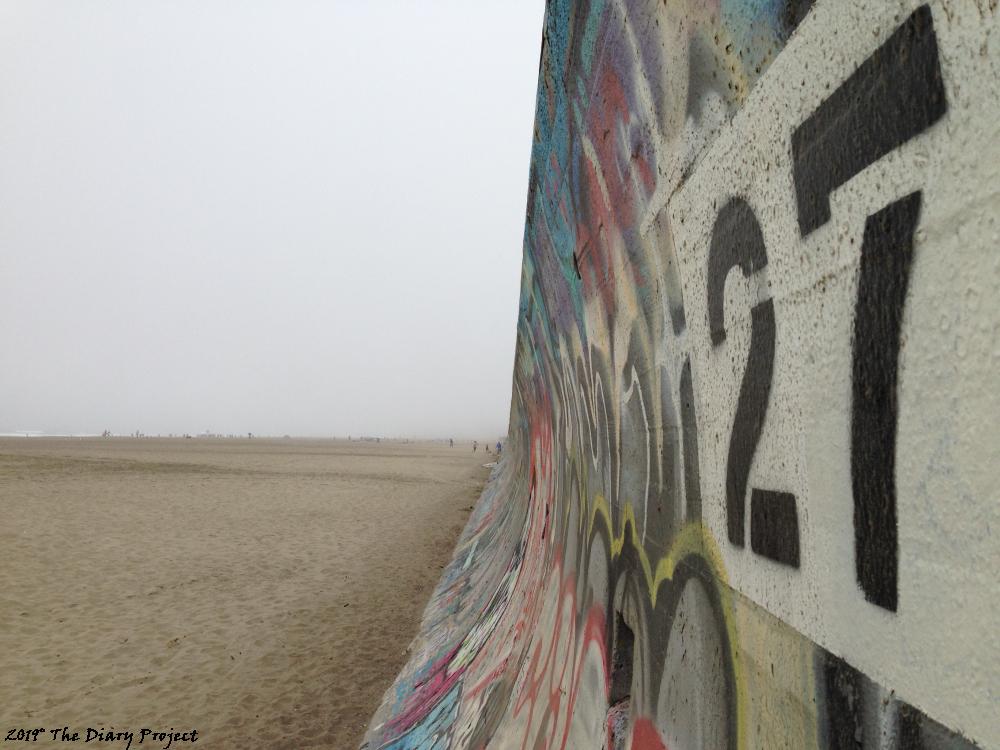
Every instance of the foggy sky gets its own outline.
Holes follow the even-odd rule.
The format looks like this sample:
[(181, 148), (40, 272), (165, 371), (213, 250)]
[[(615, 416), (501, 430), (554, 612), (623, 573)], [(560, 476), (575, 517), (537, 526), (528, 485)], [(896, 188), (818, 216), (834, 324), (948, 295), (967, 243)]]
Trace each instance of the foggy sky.
[(509, 408), (524, 218), (543, 4), (541, 0), (489, 3), (439, 1), (161, 0), (0, 0), (0, 431), (194, 433), (201, 432), (312, 435), (382, 435), (490, 438), (506, 431)]

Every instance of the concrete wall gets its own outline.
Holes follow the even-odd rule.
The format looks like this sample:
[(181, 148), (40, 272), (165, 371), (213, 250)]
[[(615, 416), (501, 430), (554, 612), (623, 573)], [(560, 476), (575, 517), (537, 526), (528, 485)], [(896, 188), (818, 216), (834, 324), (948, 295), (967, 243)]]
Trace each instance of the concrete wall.
[(526, 228), (510, 440), (434, 597), (408, 664), (371, 723), (368, 748), (854, 748), (1000, 748), (998, 424), (1000, 416), (1000, 26), (996, 0), (690, 0), (549, 1), (544, 31)]

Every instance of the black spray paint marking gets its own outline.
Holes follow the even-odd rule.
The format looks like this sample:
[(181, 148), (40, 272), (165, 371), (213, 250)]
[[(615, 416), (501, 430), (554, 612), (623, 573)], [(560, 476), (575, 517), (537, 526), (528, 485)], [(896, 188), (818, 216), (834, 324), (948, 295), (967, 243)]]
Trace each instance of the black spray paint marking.
[(754, 488), (751, 492), (751, 548), (756, 553), (783, 564), (798, 568), (800, 561), (796, 500), (794, 495), (789, 493)]
[(972, 750), (978, 746), (935, 721), (911, 705), (897, 699), (893, 691), (888, 690), (842, 659), (820, 648), (815, 655), (815, 672), (817, 683), (817, 717), (819, 721), (819, 745), (830, 750), (856, 750), (860, 748), (892, 748), (896, 750)]
[(744, 543), (744, 506), (750, 469), (762, 431), (768, 405), (772, 380), (775, 343), (774, 309), (772, 300), (767, 300), (751, 309), (751, 338), (746, 368), (743, 375), (729, 449), (727, 465), (727, 488), (729, 532), (730, 540), (741, 547)]
[(943, 116), (947, 108), (931, 11), (925, 4), (919, 8), (828, 98), (794, 131), (792, 138), (792, 155), (800, 231), (804, 238), (830, 219), (829, 194), (876, 161), (932, 125)]
[(862, 246), (854, 324), (851, 476), (853, 492), (857, 579), (868, 600), (893, 612), (897, 607), (898, 548), (896, 506), (895, 463), (898, 411), (897, 387), (901, 324), (913, 257), (913, 237), (920, 211), (921, 193), (915, 192), (867, 218)]
[[(913, 237), (920, 206), (920, 193), (915, 193), (868, 217), (866, 222), (855, 313), (852, 372), (852, 443), (851, 447), (857, 580), (867, 600), (892, 612), (898, 607), (898, 553), (895, 470), (899, 336), (913, 252)], [(829, 194), (856, 174), (935, 123), (946, 113), (947, 105), (931, 11), (925, 4), (916, 10), (792, 135), (792, 149), (799, 224), (803, 238), (830, 219)]]
[(690, 361), (685, 359), (681, 375), (680, 387), (683, 452), (683, 465), (686, 503), (686, 520), (691, 521), (700, 521), (702, 514), (702, 502), (700, 488), (700, 471), (697, 426)]
[(824, 745), (832, 750), (854, 750), (863, 746), (865, 713), (863, 709), (867, 706), (864, 676), (857, 670), (839, 658), (824, 651), (818, 651), (817, 661), (821, 669), (817, 670), (817, 677), (822, 679), (820, 693), (823, 697), (822, 706), (825, 712), (827, 721), (820, 726), (826, 735)]
[[(745, 504), (750, 469), (762, 431), (768, 406), (773, 372), (776, 331), (773, 300), (767, 299), (751, 309), (751, 337), (749, 354), (741, 385), (727, 459), (726, 504), (728, 535), (734, 545), (745, 546)], [(724, 319), (724, 297), (725, 281), (730, 269), (738, 266), (747, 277), (767, 264), (766, 250), (760, 226), (750, 206), (742, 198), (734, 198), (721, 209), (714, 225), (709, 255), (707, 288), (710, 332), (713, 346), (719, 346), (726, 338)], [(751, 546), (754, 551), (784, 564), (798, 566), (799, 550), (797, 518), (794, 495), (753, 489), (761, 505), (751, 529)]]
[(615, 612), (615, 625), (612, 636), (613, 642), (611, 650), (611, 673), (609, 703), (611, 705), (630, 697), (633, 679), (634, 657), (634, 634), (632, 630), (627, 624), (621, 612)]
[(738, 266), (746, 278), (767, 265), (766, 249), (761, 229), (752, 209), (746, 201), (740, 198), (732, 198), (719, 212), (713, 230), (708, 261), (707, 295), (710, 332), (713, 348), (726, 340), (724, 316), (724, 293), (726, 279), (730, 270)]

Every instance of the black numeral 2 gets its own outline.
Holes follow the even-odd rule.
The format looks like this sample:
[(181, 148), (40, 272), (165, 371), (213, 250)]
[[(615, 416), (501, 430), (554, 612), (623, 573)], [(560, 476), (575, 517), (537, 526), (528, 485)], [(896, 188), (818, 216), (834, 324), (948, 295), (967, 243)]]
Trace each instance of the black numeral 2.
[[(854, 324), (852, 377), (851, 459), (857, 580), (867, 600), (892, 612), (898, 606), (898, 545), (895, 473), (899, 336), (913, 253), (913, 236), (920, 211), (920, 192), (894, 202), (867, 218), (862, 248)], [(804, 238), (830, 220), (829, 194), (868, 166), (940, 120), (947, 107), (931, 10), (922, 5), (828, 98), (792, 134), (792, 156), (800, 232)]]
[[(745, 500), (750, 468), (762, 431), (770, 395), (775, 347), (775, 321), (773, 301), (769, 299), (755, 305), (751, 311), (751, 337), (749, 355), (741, 384), (727, 462), (726, 505), (728, 536), (733, 545), (745, 546)], [(766, 250), (760, 226), (750, 206), (742, 198), (734, 198), (721, 209), (714, 225), (709, 253), (707, 289), (710, 334), (714, 348), (725, 342), (724, 307), (724, 287), (729, 271), (738, 266), (746, 278), (767, 264)], [(799, 567), (799, 538), (795, 496), (789, 493), (753, 488), (751, 494), (751, 548), (756, 553), (790, 566)]]

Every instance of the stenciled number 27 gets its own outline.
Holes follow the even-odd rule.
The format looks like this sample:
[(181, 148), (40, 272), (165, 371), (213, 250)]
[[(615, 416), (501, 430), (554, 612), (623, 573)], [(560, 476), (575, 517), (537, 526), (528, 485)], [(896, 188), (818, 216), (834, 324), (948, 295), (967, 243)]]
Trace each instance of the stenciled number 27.
[[(919, 191), (892, 202), (866, 218), (861, 253), (854, 316), (852, 356), (851, 457), (857, 582), (869, 602), (894, 612), (898, 605), (898, 553), (895, 472), (896, 433), (898, 416), (897, 381), (900, 328), (913, 258), (913, 239), (922, 201)], [(830, 220), (829, 194), (867, 167), (934, 124), (946, 113), (947, 106), (931, 12), (926, 4), (918, 9), (792, 133), (791, 150), (800, 234), (803, 239)], [(750, 351), (742, 379), (727, 460), (726, 505), (728, 538), (736, 547), (745, 545), (746, 494), (750, 469), (764, 423), (772, 382), (776, 327), (773, 299), (766, 299), (752, 307)], [(737, 266), (747, 278), (768, 264), (766, 250), (758, 220), (746, 200), (736, 196), (721, 208), (714, 224), (709, 252), (707, 290), (710, 336), (714, 348), (726, 340), (723, 305), (726, 276)], [(800, 558), (796, 498), (791, 493), (753, 487), (750, 494), (750, 541), (753, 552), (797, 568)]]

